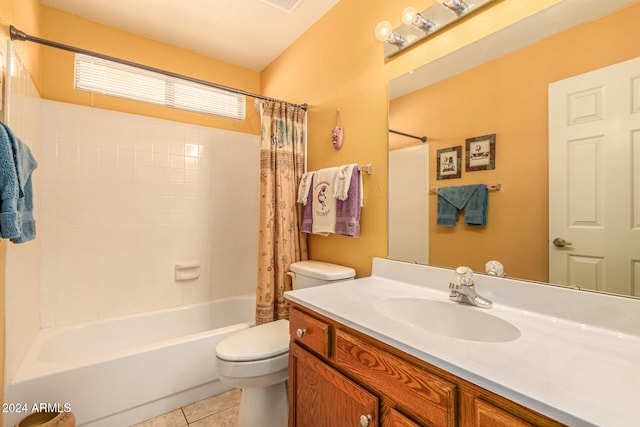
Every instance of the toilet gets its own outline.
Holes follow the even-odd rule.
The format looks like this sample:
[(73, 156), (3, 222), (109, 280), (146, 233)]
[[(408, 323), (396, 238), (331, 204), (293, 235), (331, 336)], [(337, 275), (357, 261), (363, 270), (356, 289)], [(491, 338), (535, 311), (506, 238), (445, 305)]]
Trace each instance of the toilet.
[[(216, 363), (220, 381), (229, 386), (242, 389), (237, 427), (286, 427), (288, 416), (286, 382), (288, 375), (289, 341), (289, 320), (282, 319), (240, 331), (222, 340), (216, 347)], [(291, 264), (289, 274), (293, 281), (293, 289), (298, 289), (349, 280), (355, 278), (355, 270), (351, 268), (323, 262), (308, 260)]]

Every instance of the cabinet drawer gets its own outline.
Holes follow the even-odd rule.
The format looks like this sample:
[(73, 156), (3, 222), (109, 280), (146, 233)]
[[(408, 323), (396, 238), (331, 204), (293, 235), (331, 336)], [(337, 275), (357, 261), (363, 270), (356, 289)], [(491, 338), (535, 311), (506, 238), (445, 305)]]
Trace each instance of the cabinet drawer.
[(479, 427), (489, 426), (494, 427), (566, 427), (566, 425), (545, 416), (528, 408), (522, 406), (503, 397), (475, 387), (471, 388), (461, 387), (459, 395), (459, 412), (460, 426)]
[(512, 414), (481, 399), (475, 399), (474, 405), (475, 413), (475, 426), (512, 427), (533, 427), (533, 425)]
[(309, 349), (325, 357), (329, 357), (330, 339), (330, 325), (296, 309), (292, 308), (290, 311), (290, 332), (291, 338), (297, 342), (302, 344)]
[(385, 395), (397, 403), (397, 407), (404, 412), (413, 416), (422, 423), (432, 426), (454, 426), (456, 410), (456, 385), (441, 378), (414, 364), (376, 347), (370, 343), (365, 342), (342, 330), (336, 330), (336, 361), (339, 366), (381, 394)]

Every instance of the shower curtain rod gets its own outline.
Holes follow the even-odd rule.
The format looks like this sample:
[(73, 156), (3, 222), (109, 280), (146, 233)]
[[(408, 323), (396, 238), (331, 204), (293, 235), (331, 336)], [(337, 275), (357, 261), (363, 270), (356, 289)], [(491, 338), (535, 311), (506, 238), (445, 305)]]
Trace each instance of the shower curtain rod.
[(11, 40), (34, 42), (43, 45), (59, 49), (82, 54), (114, 62), (165, 75), (171, 77), (181, 79), (237, 94), (268, 101), (276, 101), (284, 102), (290, 105), (301, 108), (306, 111), (309, 106), (305, 103), (300, 105), (248, 92), (238, 89), (183, 75), (133, 62), (119, 58), (110, 56), (64, 44), (41, 38), (29, 35), (13, 26), (10, 26), (10, 36)]
[(402, 132), (390, 129), (387, 131), (390, 133), (398, 134), (407, 137), (417, 139), (423, 142), (423, 143), (427, 141), (427, 137), (425, 136), (420, 137)]

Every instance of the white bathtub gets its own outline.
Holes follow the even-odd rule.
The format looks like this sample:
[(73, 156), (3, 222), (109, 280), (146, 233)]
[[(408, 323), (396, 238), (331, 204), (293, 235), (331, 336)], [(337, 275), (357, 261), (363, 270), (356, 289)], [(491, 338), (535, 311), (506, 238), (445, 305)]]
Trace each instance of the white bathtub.
[(76, 325), (45, 329), (36, 337), (16, 376), (10, 385), (9, 396), (13, 411), (10, 416), (10, 425), (14, 425), (24, 414), (16, 411), (25, 408), (31, 409), (34, 405), (47, 404), (70, 408), (77, 420), (77, 425), (114, 427), (129, 425), (175, 409), (186, 404), (225, 391), (228, 387), (219, 382), (215, 364), (215, 347), (220, 340), (236, 331), (253, 326), (255, 313), (255, 296), (251, 294), (191, 305)]

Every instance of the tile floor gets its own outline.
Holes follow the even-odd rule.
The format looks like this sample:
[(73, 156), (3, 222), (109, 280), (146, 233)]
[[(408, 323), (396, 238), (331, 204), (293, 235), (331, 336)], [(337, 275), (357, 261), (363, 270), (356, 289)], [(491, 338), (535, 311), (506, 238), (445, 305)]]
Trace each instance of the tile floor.
[(239, 406), (241, 393), (241, 389), (233, 389), (226, 392), (185, 406), (181, 408), (168, 413), (137, 424), (132, 427), (235, 427), (238, 415)]

